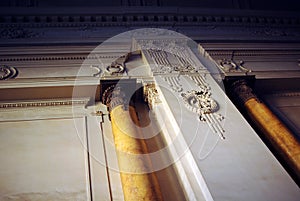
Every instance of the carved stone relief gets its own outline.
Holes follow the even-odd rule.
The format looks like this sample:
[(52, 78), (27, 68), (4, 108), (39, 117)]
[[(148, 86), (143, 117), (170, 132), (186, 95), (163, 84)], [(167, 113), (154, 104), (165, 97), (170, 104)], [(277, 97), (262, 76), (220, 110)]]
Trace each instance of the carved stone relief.
[[(199, 116), (199, 121), (206, 122), (210, 129), (215, 133), (219, 135), (221, 139), (225, 139), (224, 135), (225, 131), (222, 127), (221, 122), (224, 118), (220, 113), (216, 113), (219, 109), (218, 103), (213, 99), (211, 97), (211, 89), (208, 84), (205, 80), (205, 77), (199, 74), (192, 75), (188, 75), (189, 78), (194, 81), (198, 88), (197, 90), (191, 90), (180, 94), (186, 107), (193, 112), (197, 113)], [(180, 92), (184, 91), (180, 78), (181, 76), (179, 73), (177, 76), (172, 75), (168, 76), (162, 75), (161, 76), (168, 84), (174, 92)]]
[(243, 66), (244, 62), (242, 61), (237, 62), (233, 60), (223, 59), (219, 61), (219, 65), (222, 70), (226, 73), (245, 73), (246, 75), (250, 72), (252, 71), (248, 69)]
[(210, 86), (209, 85), (206, 81), (204, 75), (199, 75), (201, 74), (195, 75), (188, 75), (189, 78), (194, 81), (194, 83), (201, 89), (199, 90), (195, 90), (189, 91), (186, 93), (182, 93), (181, 95), (187, 108), (192, 111), (198, 114), (199, 116), (200, 121), (206, 122), (213, 132), (217, 134), (223, 139), (225, 139), (224, 133), (225, 131), (222, 127), (220, 123), (224, 118), (221, 114), (217, 113), (215, 113), (219, 110), (219, 106), (217, 102), (210, 96), (212, 95)]
[(125, 70), (124, 66), (120, 64), (114, 64), (109, 66), (105, 69), (111, 74), (109, 75), (123, 74)]
[(180, 75), (175, 76), (177, 75), (173, 76), (164, 76), (163, 78), (169, 85), (174, 92), (182, 92), (183, 90), (182, 86), (180, 82)]
[(163, 66), (171, 67), (170, 63), (168, 59), (168, 55), (167, 52), (166, 52), (162, 50), (154, 50), (150, 49), (147, 51), (150, 57), (153, 58), (154, 62), (159, 66), (157, 67), (165, 67)]
[(18, 75), (18, 71), (15, 67), (11, 67), (6, 65), (1, 65), (0, 68), (0, 80), (12, 79), (16, 77)]
[(101, 65), (92, 65), (89, 67), (96, 69), (97, 69), (98, 72), (92, 75), (95, 77), (100, 77), (103, 71), (102, 72)]
[[(220, 138), (225, 139), (224, 134), (225, 131), (222, 127), (220, 123), (224, 118), (221, 114), (216, 113), (219, 108), (218, 104), (215, 100), (211, 98), (211, 90), (208, 83), (206, 81), (204, 76), (199, 74), (194, 66), (196, 65), (192, 59), (185, 40), (178, 41), (174, 40), (169, 40), (167, 44), (159, 40), (159, 42), (152, 40), (143, 40), (141, 44), (141, 49), (145, 48), (143, 53), (148, 54), (149, 59), (153, 59), (154, 65), (150, 65), (152, 72), (161, 76), (174, 92), (178, 93), (183, 92), (179, 95), (182, 97), (184, 103), (188, 109), (198, 114), (201, 122), (206, 122), (212, 131), (220, 136)], [(184, 92), (184, 89), (181, 80), (181, 75), (187, 75), (198, 87), (198, 89)], [(178, 42), (183, 43), (179, 45), (175, 44)], [(241, 69), (245, 69), (242, 66)]]
[(205, 80), (205, 73), (204, 75), (200, 75), (196, 74), (198, 75), (188, 75), (189, 78), (194, 81), (194, 83), (198, 86), (202, 88), (205, 88), (206, 90), (210, 90), (210, 88), (206, 81)]
[[(143, 54), (151, 60), (149, 60), (151, 69), (154, 75), (156, 74), (175, 73), (186, 74), (198, 72), (200, 70), (207, 70), (200, 64), (198, 59), (190, 48), (191, 44), (196, 46), (197, 44), (189, 38), (186, 38), (181, 35), (177, 33), (177, 35), (171, 36), (164, 36), (160, 37), (158, 34), (156, 39), (135, 39), (136, 48), (141, 49)], [(172, 33), (174, 31), (169, 31)]]
[(188, 54), (189, 53), (183, 53), (184, 51), (179, 52), (175, 52), (173, 49), (172, 52), (161, 50), (151, 49), (147, 49), (143, 51), (146, 54), (153, 60), (154, 64), (155, 65), (150, 65), (151, 69), (154, 74), (161, 74), (178, 72), (183, 73), (188, 73), (195, 72), (198, 70), (194, 67), (193, 63), (193, 61)]
[(161, 100), (160, 100), (158, 92), (154, 83), (151, 83), (144, 85), (144, 98), (145, 102), (147, 102), (149, 106), (150, 109), (153, 109), (155, 105), (161, 103)]
[(125, 55), (120, 57), (116, 60), (110, 65), (106, 67), (106, 72), (110, 73), (108, 74), (112, 76), (124, 75), (122, 74), (126, 73), (126, 69), (125, 64), (130, 55), (130, 53), (129, 53)]
[(221, 114), (215, 112), (217, 112), (219, 108), (219, 107), (217, 103), (214, 99), (211, 98), (211, 92), (205, 87), (203, 87), (199, 90), (192, 90), (181, 94), (181, 96), (183, 100), (186, 107), (191, 111), (198, 114), (199, 116), (199, 120), (207, 123), (210, 128), (212, 131), (220, 136), (220, 138), (225, 139), (224, 133), (225, 131), (222, 127), (220, 123), (224, 118)]

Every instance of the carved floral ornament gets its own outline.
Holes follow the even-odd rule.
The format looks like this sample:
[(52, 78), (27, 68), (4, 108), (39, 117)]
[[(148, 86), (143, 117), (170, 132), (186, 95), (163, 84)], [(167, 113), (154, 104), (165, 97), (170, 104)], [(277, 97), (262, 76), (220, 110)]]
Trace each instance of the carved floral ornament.
[(197, 113), (199, 116), (199, 120), (207, 123), (207, 124), (212, 131), (220, 136), (221, 139), (225, 139), (224, 133), (225, 131), (222, 127), (220, 123), (224, 118), (221, 114), (215, 113), (217, 112), (219, 108), (217, 102), (213, 99), (211, 97), (211, 93), (207, 90), (205, 88), (201, 88), (201, 90), (194, 90), (188, 91), (184, 93), (181, 93), (181, 96), (186, 107), (193, 112)]
[(0, 80), (4, 80), (11, 79), (15, 78), (18, 74), (18, 70), (14, 67), (12, 67), (5, 65), (1, 65), (0, 68)]
[(182, 93), (181, 95), (185, 104), (188, 109), (200, 115), (200, 119), (205, 121), (205, 119), (202, 114), (206, 114), (215, 112), (218, 110), (218, 106), (217, 102), (210, 97), (211, 96), (210, 92), (204, 89), (204, 88), (198, 91), (194, 90), (188, 91), (186, 93)]

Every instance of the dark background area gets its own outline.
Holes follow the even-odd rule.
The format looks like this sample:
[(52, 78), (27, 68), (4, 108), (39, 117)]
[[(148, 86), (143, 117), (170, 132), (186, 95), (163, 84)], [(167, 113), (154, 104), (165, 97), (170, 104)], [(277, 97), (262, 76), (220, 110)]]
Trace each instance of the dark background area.
[(97, 6), (102, 7), (109, 6), (107, 7), (130, 6), (140, 6), (179, 7), (191, 7), (229, 9), (238, 9), (257, 10), (280, 11), (300, 11), (300, 0), (235, 0), (184, 0), (186, 1), (178, 0), (108, 0), (75, 0), (71, 1), (67, 0), (0, 0), (0, 7), (84, 7)]

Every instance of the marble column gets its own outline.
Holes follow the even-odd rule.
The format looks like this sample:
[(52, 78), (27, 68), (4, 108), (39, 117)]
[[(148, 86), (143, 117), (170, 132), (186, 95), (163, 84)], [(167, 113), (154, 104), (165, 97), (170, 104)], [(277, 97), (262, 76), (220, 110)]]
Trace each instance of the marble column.
[(103, 102), (108, 106), (110, 115), (115, 146), (116, 148), (121, 179), (122, 186), (124, 194), (124, 199), (127, 201), (158, 201), (163, 200), (162, 196), (156, 175), (151, 169), (152, 165), (150, 160), (147, 156), (147, 147), (139, 129), (139, 121), (134, 107), (127, 104), (126, 96), (121, 87), (110, 86), (103, 94), (104, 99)]
[(254, 121), (257, 126), (261, 131), (265, 138), (286, 163), (296, 176), (298, 181), (300, 178), (300, 144), (297, 140), (293, 134), (283, 123), (258, 97), (245, 79), (241, 79), (232, 83), (230, 87), (230, 92), (233, 97), (235, 97), (244, 110), (248, 113), (249, 117)]

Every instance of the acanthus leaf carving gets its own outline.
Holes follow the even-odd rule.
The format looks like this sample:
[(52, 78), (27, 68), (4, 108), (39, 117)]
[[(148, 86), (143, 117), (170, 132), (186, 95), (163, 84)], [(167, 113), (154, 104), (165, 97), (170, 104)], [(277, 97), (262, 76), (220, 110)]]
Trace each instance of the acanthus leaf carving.
[(145, 102), (147, 102), (149, 106), (150, 109), (153, 109), (155, 105), (161, 103), (157, 89), (154, 83), (149, 83), (145, 85), (144, 86), (144, 98)]

